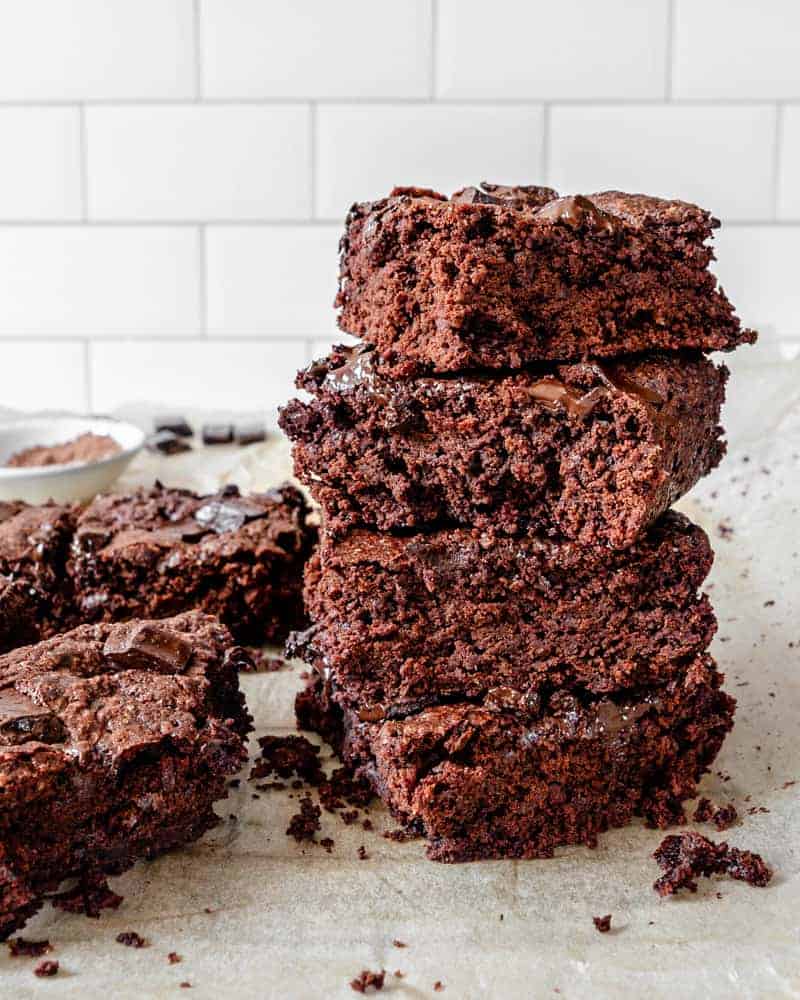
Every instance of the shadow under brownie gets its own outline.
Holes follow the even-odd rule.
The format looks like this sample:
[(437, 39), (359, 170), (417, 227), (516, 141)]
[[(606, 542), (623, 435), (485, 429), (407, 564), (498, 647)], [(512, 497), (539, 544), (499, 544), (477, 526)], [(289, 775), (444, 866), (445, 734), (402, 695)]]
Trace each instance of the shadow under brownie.
[(333, 676), (342, 703), (367, 714), (384, 704), (406, 711), (456, 697), (520, 699), (557, 687), (603, 693), (662, 683), (684, 671), (686, 662), (707, 649), (717, 625), (708, 599), (697, 594), (712, 565), (713, 554), (706, 534), (681, 514), (668, 512), (625, 552), (582, 548), (575, 543), (537, 538), (515, 539), (467, 529), (451, 529), (400, 537), (358, 529), (337, 540), (323, 534), (318, 552), (306, 570), (306, 600), (313, 626), (289, 640), (292, 651)]
[(535, 705), (500, 706), (485, 700), (438, 705), (405, 717), (361, 719), (356, 711), (338, 707), (334, 683), (318, 680), (297, 698), (299, 725), (322, 734), (333, 745), (348, 768), (369, 783), (399, 821), (426, 838), (428, 856), (433, 860), (453, 862), (495, 858), (550, 857), (556, 847), (571, 844), (596, 845), (599, 834), (639, 816), (660, 828), (683, 820), (682, 801), (694, 796), (698, 780), (708, 770), (731, 726), (736, 702), (720, 689), (722, 678), (710, 657), (701, 656), (690, 664), (681, 678), (620, 697), (578, 698), (572, 694), (556, 691)]
[(719, 462), (725, 450), (719, 420), (728, 370), (696, 354), (653, 354), (611, 362), (545, 366), (511, 374), (466, 374), (435, 378), (389, 379), (374, 370), (374, 351), (366, 346), (339, 349), (299, 374), (296, 385), (312, 395), (310, 403), (294, 399), (281, 412), (279, 423), (292, 441), (295, 470), (324, 510), (326, 531), (335, 536), (362, 525), (394, 532), (452, 524), (484, 528), (509, 534), (545, 534), (577, 540), (582, 545), (624, 548)]
[(238, 670), (249, 663), (246, 654), (216, 620), (195, 611), (171, 619), (85, 626), (0, 657), (0, 938), (21, 926), (63, 880), (121, 873), (137, 861), (193, 840), (218, 822), (212, 803), (227, 796), (227, 779), (247, 760), (243, 738), (252, 726), (238, 686)]
[(719, 223), (708, 212), (689, 203), (613, 191), (559, 198), (553, 189), (486, 184), (458, 192), (449, 199), (431, 190), (397, 187), (388, 198), (352, 206), (341, 245), (340, 328), (377, 345), (384, 370), (395, 374), (449, 372), (475, 368), (517, 368), (532, 361), (610, 357), (655, 349), (728, 350), (755, 339), (755, 333), (743, 329), (709, 267), (714, 255), (707, 241)]

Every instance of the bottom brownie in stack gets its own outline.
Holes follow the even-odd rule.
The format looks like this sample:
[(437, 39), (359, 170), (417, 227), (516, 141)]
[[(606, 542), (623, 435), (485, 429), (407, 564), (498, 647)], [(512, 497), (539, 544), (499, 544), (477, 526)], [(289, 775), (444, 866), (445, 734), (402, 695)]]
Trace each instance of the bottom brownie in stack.
[(0, 939), (22, 925), (62, 880), (120, 873), (136, 862), (197, 838), (217, 822), (212, 803), (227, 796), (227, 779), (247, 760), (243, 738), (252, 727), (238, 684), (238, 670), (252, 664), (216, 619), (195, 611), (171, 619), (85, 626), (0, 657)]
[(428, 857), (449, 862), (508, 857), (529, 858), (551, 856), (556, 846), (579, 843), (594, 846), (599, 833), (639, 816), (660, 827), (682, 818), (681, 801), (695, 794), (697, 780), (710, 766), (731, 726), (735, 702), (718, 688), (722, 679), (709, 657), (698, 657), (681, 676), (663, 686), (621, 696), (584, 699), (563, 691), (541, 699), (532, 709), (523, 700), (500, 704), (488, 696), (473, 703), (463, 701), (431, 707), (404, 718), (365, 719), (356, 709), (341, 709), (332, 699), (336, 689), (320, 680), (297, 698), (300, 725), (322, 732), (357, 776), (367, 779), (397, 819), (428, 839)]
[(731, 723), (735, 702), (719, 690), (721, 677), (705, 652), (717, 626), (709, 601), (697, 593), (711, 566), (712, 554), (706, 534), (681, 515), (669, 511), (626, 552), (582, 548), (573, 542), (534, 538), (514, 539), (469, 529), (450, 529), (404, 537), (355, 530), (342, 538), (323, 537), (318, 556), (307, 568), (307, 597), (314, 627), (294, 638), (293, 648), (312, 663), (319, 679), (297, 699), (301, 725), (321, 732), (339, 749), (345, 762), (367, 779), (396, 815), (428, 838), (430, 856), (439, 860), (548, 856), (561, 843), (594, 843), (599, 832), (640, 815), (661, 826), (681, 817), (680, 801), (694, 794), (696, 782), (713, 760)]

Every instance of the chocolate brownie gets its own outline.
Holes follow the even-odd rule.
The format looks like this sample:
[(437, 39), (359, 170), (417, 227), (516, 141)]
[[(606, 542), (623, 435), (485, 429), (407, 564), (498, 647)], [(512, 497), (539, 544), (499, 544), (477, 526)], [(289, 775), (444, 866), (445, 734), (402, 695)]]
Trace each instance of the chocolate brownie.
[(195, 611), (168, 620), (89, 625), (0, 657), (0, 938), (21, 926), (63, 880), (121, 873), (135, 862), (197, 838), (217, 822), (212, 803), (226, 796), (227, 778), (247, 760), (242, 738), (251, 726), (238, 685), (237, 669), (246, 656), (216, 620)]
[(693, 204), (613, 191), (585, 196), (559, 197), (551, 188), (486, 185), (457, 192), (450, 199), (433, 191), (397, 187), (388, 198), (352, 206), (341, 245), (340, 289), (337, 298), (340, 328), (377, 345), (384, 368), (396, 374), (460, 371), (473, 368), (515, 368), (533, 361), (611, 357), (654, 349), (729, 350), (756, 337), (752, 331), (744, 330), (708, 265), (715, 257), (707, 242), (719, 221)]
[(696, 783), (714, 759), (732, 723), (735, 702), (719, 688), (722, 678), (709, 657), (699, 656), (680, 678), (621, 697), (581, 697), (559, 690), (535, 703), (496, 704), (488, 699), (439, 705), (405, 717), (362, 719), (356, 711), (337, 707), (333, 681), (319, 682), (298, 698), (298, 721), (331, 739), (347, 765), (361, 778), (366, 778), (397, 819), (428, 838), (428, 857), (441, 861), (550, 856), (560, 844), (596, 845), (599, 832), (626, 824), (637, 814), (658, 827), (683, 819), (682, 801), (695, 795)]
[(348, 706), (369, 712), (384, 702), (403, 710), (458, 697), (521, 700), (557, 686), (600, 693), (664, 682), (684, 670), (685, 661), (706, 650), (717, 625), (708, 598), (696, 595), (711, 566), (713, 556), (707, 535), (680, 513), (669, 512), (627, 551), (619, 552), (536, 538), (512, 539), (462, 528), (401, 537), (359, 530), (338, 541), (324, 535), (318, 554), (307, 567), (307, 603), (314, 626), (294, 639), (293, 650), (334, 675), (339, 694)]
[(465, 375), (397, 380), (383, 377), (373, 368), (374, 351), (366, 347), (341, 348), (299, 374), (296, 385), (312, 394), (311, 402), (293, 400), (281, 411), (280, 424), (294, 443), (295, 470), (324, 509), (327, 530), (335, 535), (355, 526), (374, 526), (382, 530), (410, 529), (453, 523), (515, 534), (542, 533), (575, 539), (585, 546), (628, 547), (642, 531), (719, 462), (725, 450), (718, 422), (728, 371), (697, 354), (655, 353), (632, 359), (553, 366), (505, 375)]
[(128, 495), (101, 495), (79, 515), (68, 568), (76, 590), (78, 610), (82, 620), (95, 621), (147, 617), (159, 618), (194, 607), (219, 616), (242, 642), (282, 641), (290, 630), (303, 624), (302, 569), (315, 541), (315, 530), (307, 523), (308, 507), (301, 493), (289, 484), (264, 494), (241, 495), (236, 487), (227, 487), (215, 495), (201, 496), (184, 490), (168, 489), (160, 485)]
[(72, 588), (65, 571), (68, 550), (74, 525), (74, 512), (70, 507), (49, 503), (37, 507), (20, 502), (0, 502), (0, 578), (0, 609), (6, 611), (0, 630), (0, 649), (5, 649), (51, 635), (74, 622), (72, 616)]

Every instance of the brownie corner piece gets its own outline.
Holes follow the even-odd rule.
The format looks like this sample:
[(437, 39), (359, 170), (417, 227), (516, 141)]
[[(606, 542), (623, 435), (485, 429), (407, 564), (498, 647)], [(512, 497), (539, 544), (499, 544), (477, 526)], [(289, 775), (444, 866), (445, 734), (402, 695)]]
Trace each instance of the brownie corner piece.
[(137, 862), (195, 839), (218, 822), (212, 803), (227, 796), (227, 779), (247, 760), (243, 739), (251, 724), (238, 687), (237, 666), (241, 655), (226, 629), (207, 615), (191, 612), (171, 619), (85, 626), (0, 657), (0, 937), (17, 929), (66, 878), (119, 874)]
[(278, 641), (303, 624), (302, 569), (316, 541), (316, 530), (309, 520), (309, 507), (302, 493), (290, 483), (263, 493), (243, 494), (233, 485), (207, 496), (159, 485), (127, 495), (100, 495), (82, 511), (78, 519), (69, 565), (81, 614), (89, 620), (121, 620), (132, 617), (161, 617), (194, 607), (219, 616), (243, 642)]

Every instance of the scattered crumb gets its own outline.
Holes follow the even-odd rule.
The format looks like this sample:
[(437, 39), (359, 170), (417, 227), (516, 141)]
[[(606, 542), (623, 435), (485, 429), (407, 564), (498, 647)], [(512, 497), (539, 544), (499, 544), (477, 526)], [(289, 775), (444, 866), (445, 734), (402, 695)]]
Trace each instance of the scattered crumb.
[(593, 922), (599, 933), (608, 933), (611, 929), (611, 923), (612, 917), (610, 913), (602, 917), (594, 916), (593, 918)]
[(400, 843), (419, 838), (420, 835), (408, 828), (400, 828), (384, 832), (383, 837), (394, 842)]
[(368, 970), (362, 970), (358, 977), (354, 978), (350, 983), (350, 988), (354, 991), (362, 994), (366, 993), (368, 989), (373, 988), (376, 992), (383, 989), (385, 977), (385, 969), (378, 973), (372, 972)]
[(733, 536), (734, 532), (733, 526), (728, 521), (720, 521), (717, 526), (717, 532), (720, 537), (727, 540)]
[(775, 605), (776, 601), (771, 599), (766, 601), (765, 601), (763, 605), (765, 607), (771, 607)]
[(298, 843), (305, 840), (313, 841), (315, 833), (321, 829), (320, 817), (321, 813), (320, 807), (315, 805), (309, 795), (300, 798), (300, 811), (292, 816), (286, 832), (287, 836), (292, 836)]
[(697, 887), (696, 878), (700, 876), (710, 877), (715, 874), (725, 874), (732, 878), (760, 887), (766, 886), (772, 877), (773, 872), (758, 854), (730, 847), (724, 842), (717, 844), (698, 833), (691, 831), (675, 835), (667, 836), (652, 855), (665, 873), (654, 883), (653, 889), (663, 896), (671, 895), (683, 888), (696, 893)]
[(179, 984), (180, 988), (192, 988), (192, 984), (188, 981), (184, 981)]
[(239, 787), (242, 781), (238, 778), (233, 778), (228, 783), (228, 787), (234, 789)]
[(373, 823), (369, 818), (365, 818), (362, 822), (362, 829), (365, 831), (373, 831)]
[(439, 992), (443, 991), (445, 987), (441, 981), (436, 981), (433, 985), (433, 991)]
[(406, 948), (409, 946), (404, 942), (395, 938), (392, 943), (394, 947), (399, 948)]
[(373, 796), (370, 786), (364, 781), (354, 778), (345, 768), (341, 767), (334, 770), (329, 778), (324, 780), (319, 787), (320, 802), (326, 811), (332, 813), (347, 806), (362, 808), (369, 804)]
[(261, 751), (261, 759), (255, 763), (249, 775), (250, 779), (266, 777), (273, 773), (284, 780), (296, 775), (303, 782), (317, 786), (324, 778), (319, 759), (319, 748), (310, 743), (305, 737), (292, 735), (285, 737), (265, 736), (258, 740)]
[(319, 841), (320, 846), (321, 846), (325, 849), (327, 853), (331, 854), (335, 843), (334, 839), (329, 837), (325, 837)]
[(705, 797), (700, 799), (693, 815), (693, 822), (711, 822), (719, 832), (727, 829), (735, 823), (738, 817), (737, 810), (733, 804), (729, 803), (724, 806), (717, 806)]
[(176, 964), (182, 962), (182, 956), (175, 952), (171, 952), (166, 956), (170, 964)]
[(20, 937), (7, 941), (9, 952), (11, 957), (39, 957), (53, 950), (53, 947), (47, 939), (41, 940), (29, 940)]
[(282, 670), (286, 665), (286, 661), (281, 657), (273, 655), (263, 648), (247, 646), (246, 649), (254, 666), (245, 672), (276, 672)]
[(399, 970), (395, 970), (393, 974), (394, 977), (400, 979), (404, 978), (404, 973)]
[(51, 977), (57, 975), (59, 971), (59, 961), (45, 960), (34, 969), (34, 974), (38, 977)]
[(796, 780), (790, 780), (783, 783), (782, 788), (786, 789), (793, 786), (797, 783)]
[(134, 931), (120, 932), (115, 939), (118, 943), (139, 949), (149, 946), (149, 942)]
[(210, 907), (206, 907), (205, 906), (204, 911), (206, 914), (210, 914), (214, 913), (214, 910)]
[(51, 897), (52, 905), (67, 912), (81, 914), (93, 918), (98, 918), (102, 909), (117, 909), (123, 901), (123, 897), (113, 892), (110, 888), (106, 879), (102, 876), (87, 876), (72, 889), (55, 895)]

